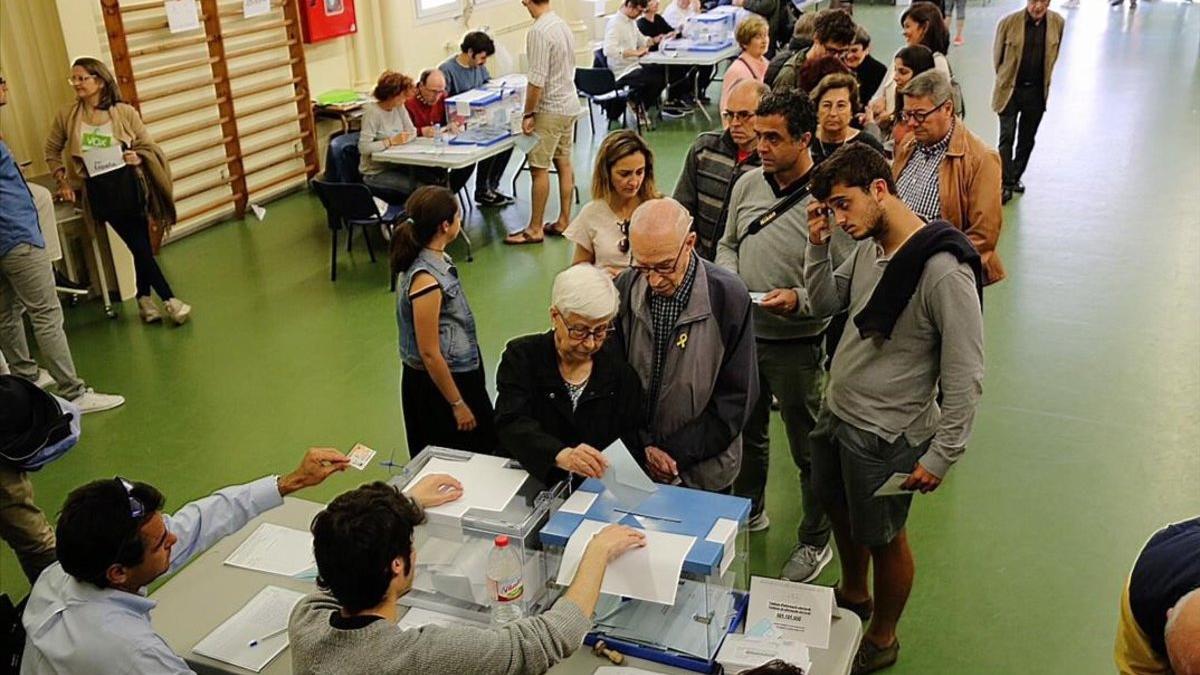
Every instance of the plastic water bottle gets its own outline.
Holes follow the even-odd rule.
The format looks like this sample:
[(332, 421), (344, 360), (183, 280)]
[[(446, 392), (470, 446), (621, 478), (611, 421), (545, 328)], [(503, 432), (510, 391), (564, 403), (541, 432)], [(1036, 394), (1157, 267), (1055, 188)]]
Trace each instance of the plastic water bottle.
[(492, 600), (491, 619), (493, 625), (501, 625), (522, 618), (523, 611), (520, 603), (523, 597), (522, 565), (519, 554), (510, 547), (509, 537), (500, 535), (495, 538), (493, 547), (489, 554), (486, 571), (488, 590)]
[(441, 124), (434, 124), (434, 143), (436, 147), (441, 148), (445, 145), (445, 138), (442, 126)]

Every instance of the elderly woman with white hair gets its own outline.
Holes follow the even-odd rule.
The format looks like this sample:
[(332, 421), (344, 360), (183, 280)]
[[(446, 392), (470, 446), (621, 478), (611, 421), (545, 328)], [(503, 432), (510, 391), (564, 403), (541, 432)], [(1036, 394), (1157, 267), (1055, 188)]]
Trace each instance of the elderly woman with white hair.
[(605, 346), (618, 310), (618, 294), (608, 274), (591, 264), (577, 264), (558, 274), (553, 285), (550, 311), (551, 331), (511, 339), (504, 351), (497, 374), (496, 424), (502, 447), (532, 475), (548, 486), (568, 477), (601, 477), (608, 465), (601, 451), (617, 439), (627, 439), (627, 446), (637, 453), (637, 444), (628, 442), (634, 439), (642, 416), (640, 379), (617, 350)]

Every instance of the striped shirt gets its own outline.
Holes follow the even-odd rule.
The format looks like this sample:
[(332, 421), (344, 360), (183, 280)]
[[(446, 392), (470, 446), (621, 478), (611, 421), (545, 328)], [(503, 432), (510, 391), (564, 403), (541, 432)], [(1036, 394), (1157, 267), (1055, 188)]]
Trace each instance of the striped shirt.
[(913, 211), (927, 221), (941, 218), (941, 208), (939, 178), (938, 170), (947, 150), (954, 127), (953, 122), (950, 130), (943, 139), (932, 145), (923, 145), (918, 143), (908, 162), (902, 170), (897, 183), (898, 195)]
[(580, 112), (580, 104), (574, 83), (575, 61), (575, 47), (573, 35), (567, 23), (553, 11), (547, 11), (538, 18), (527, 33), (526, 50), (529, 62), (528, 83), (542, 89), (541, 96), (535, 112), (574, 116)]

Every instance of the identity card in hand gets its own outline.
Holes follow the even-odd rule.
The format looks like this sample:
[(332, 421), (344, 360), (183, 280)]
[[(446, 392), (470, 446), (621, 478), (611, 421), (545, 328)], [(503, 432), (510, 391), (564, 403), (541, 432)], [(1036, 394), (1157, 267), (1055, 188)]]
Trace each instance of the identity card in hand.
[(360, 443), (356, 443), (348, 454), (350, 460), (350, 464), (354, 469), (362, 470), (366, 468), (377, 453), (372, 449)]

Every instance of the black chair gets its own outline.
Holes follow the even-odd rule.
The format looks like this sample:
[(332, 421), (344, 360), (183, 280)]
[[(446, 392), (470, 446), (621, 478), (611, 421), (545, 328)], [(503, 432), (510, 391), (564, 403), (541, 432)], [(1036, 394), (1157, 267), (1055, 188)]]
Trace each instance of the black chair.
[[(618, 86), (615, 79), (615, 75), (606, 67), (597, 67), (593, 68), (576, 68), (574, 81), (576, 88), (580, 95), (588, 101), (588, 115), (593, 137), (596, 131), (594, 121), (594, 106), (604, 109), (605, 104), (616, 101), (620, 101), (625, 110), (622, 117), (623, 123), (627, 126), (626, 122), (628, 110), (626, 105), (629, 93), (628, 88)], [(638, 133), (642, 133), (640, 122), (635, 115), (635, 122)]]
[(373, 227), (382, 229), (386, 226), (370, 191), (365, 185), (359, 184), (330, 182), (315, 178), (311, 183), (327, 213), (329, 225), (332, 235), (331, 258), (331, 281), (336, 281), (338, 245), (338, 232), (344, 229), (348, 233), (347, 248), (349, 252), (352, 240), (354, 227), (361, 227), (371, 262), (376, 260), (368, 228)]

